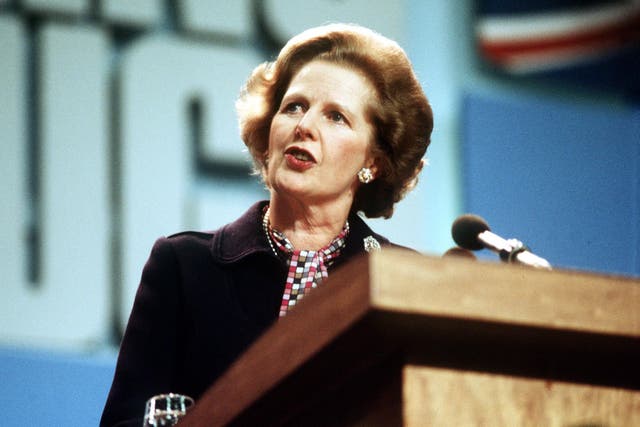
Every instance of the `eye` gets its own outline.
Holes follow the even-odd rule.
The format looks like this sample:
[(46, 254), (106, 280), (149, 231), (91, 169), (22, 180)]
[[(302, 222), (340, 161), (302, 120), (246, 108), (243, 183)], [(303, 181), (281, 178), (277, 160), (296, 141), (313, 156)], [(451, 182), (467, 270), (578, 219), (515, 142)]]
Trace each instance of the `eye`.
[(330, 111), (328, 115), (331, 121), (338, 123), (346, 123), (347, 121), (345, 116), (341, 113), (337, 111)]
[(300, 102), (290, 102), (284, 105), (283, 112), (293, 114), (304, 111), (304, 105)]

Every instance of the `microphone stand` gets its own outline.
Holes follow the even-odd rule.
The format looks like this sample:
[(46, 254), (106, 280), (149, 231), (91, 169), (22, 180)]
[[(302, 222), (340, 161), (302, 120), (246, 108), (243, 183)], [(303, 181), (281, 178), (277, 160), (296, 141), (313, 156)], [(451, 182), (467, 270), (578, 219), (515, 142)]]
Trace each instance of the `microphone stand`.
[(551, 270), (552, 268), (548, 261), (530, 252), (527, 246), (517, 239), (505, 239), (487, 230), (478, 235), (478, 239), (483, 243), (485, 247), (497, 253), (502, 261), (509, 263), (517, 263), (543, 269)]

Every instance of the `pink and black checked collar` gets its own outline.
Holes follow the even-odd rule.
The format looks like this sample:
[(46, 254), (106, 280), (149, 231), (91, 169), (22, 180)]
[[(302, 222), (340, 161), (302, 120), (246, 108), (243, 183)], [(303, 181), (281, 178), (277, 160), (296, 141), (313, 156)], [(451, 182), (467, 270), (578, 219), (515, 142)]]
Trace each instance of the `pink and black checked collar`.
[(281, 318), (300, 300), (309, 289), (317, 287), (328, 275), (327, 269), (339, 255), (345, 244), (345, 239), (349, 231), (349, 224), (347, 220), (341, 232), (326, 246), (316, 251), (306, 250), (296, 250), (284, 234), (272, 228), (269, 223), (269, 207), (266, 208), (263, 218), (263, 227), (272, 250), (278, 256), (279, 252), (287, 256), (289, 268), (279, 314)]

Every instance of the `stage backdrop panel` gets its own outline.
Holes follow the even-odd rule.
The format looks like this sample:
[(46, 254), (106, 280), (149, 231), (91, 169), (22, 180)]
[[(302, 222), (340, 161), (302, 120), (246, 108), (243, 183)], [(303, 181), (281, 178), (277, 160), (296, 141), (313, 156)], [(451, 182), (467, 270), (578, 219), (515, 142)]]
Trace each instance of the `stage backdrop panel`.
[(465, 95), (462, 121), (464, 178), (464, 209), (485, 217), (494, 231), (506, 238), (518, 238), (556, 266), (640, 275), (640, 109), (550, 96), (514, 95), (495, 93), (469, 93)]

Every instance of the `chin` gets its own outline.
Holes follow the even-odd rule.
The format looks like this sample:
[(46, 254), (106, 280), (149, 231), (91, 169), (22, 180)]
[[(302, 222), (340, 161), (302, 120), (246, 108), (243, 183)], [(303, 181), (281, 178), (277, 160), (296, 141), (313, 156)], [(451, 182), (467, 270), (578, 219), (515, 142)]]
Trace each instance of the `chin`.
[(289, 178), (284, 178), (273, 180), (269, 187), (282, 196), (292, 196), (296, 198), (303, 198), (306, 194), (308, 197), (310, 190), (314, 190), (309, 186), (299, 182), (301, 178), (297, 177), (287, 177)]

